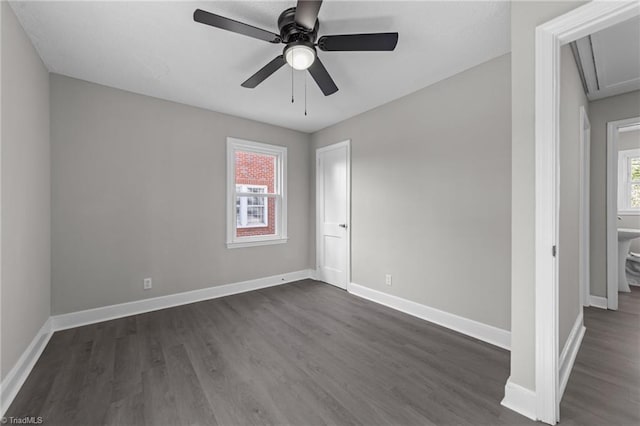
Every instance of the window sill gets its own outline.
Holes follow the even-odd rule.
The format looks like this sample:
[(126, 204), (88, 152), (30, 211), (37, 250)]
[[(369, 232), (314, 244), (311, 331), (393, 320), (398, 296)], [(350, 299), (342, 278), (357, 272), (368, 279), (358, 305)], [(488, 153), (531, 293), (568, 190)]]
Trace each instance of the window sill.
[(286, 238), (273, 238), (275, 239), (261, 240), (249, 241), (231, 242), (227, 242), (226, 245), (228, 249), (241, 248), (269, 245), (282, 244), (286, 243), (289, 240)]
[(617, 212), (619, 216), (636, 216), (640, 215), (640, 210), (621, 210)]

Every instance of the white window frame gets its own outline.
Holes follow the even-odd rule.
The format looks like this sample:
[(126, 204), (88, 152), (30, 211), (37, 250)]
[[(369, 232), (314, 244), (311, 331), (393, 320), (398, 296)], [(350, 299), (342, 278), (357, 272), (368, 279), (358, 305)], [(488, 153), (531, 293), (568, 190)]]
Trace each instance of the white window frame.
[(618, 214), (625, 215), (640, 215), (640, 208), (633, 208), (630, 203), (630, 197), (631, 185), (639, 183), (630, 181), (630, 160), (633, 158), (640, 157), (640, 149), (630, 149), (628, 150), (622, 150), (618, 152), (618, 195), (617, 199), (618, 209)]
[[(280, 146), (228, 137), (227, 142), (227, 239), (226, 244), (228, 248), (237, 248), (287, 243), (287, 148)], [(250, 192), (245, 193), (236, 191), (235, 172), (235, 155), (237, 151), (271, 155), (276, 156), (275, 173), (275, 187), (273, 193), (259, 194), (266, 198), (273, 198), (275, 202), (275, 233), (271, 235), (247, 236), (237, 237), (237, 231), (236, 196), (253, 196), (257, 194)], [(268, 214), (267, 206), (264, 213)]]
[[(268, 227), (269, 221), (269, 217), (268, 198), (260, 195), (267, 193), (268, 186), (266, 185), (240, 184), (236, 184), (236, 193), (241, 192), (254, 193), (248, 189), (259, 188), (264, 190), (264, 192), (256, 192), (254, 198), (264, 198), (265, 200), (262, 206), (264, 213), (263, 212), (264, 222), (259, 224), (249, 224), (239, 225), (236, 223), (237, 228), (243, 229), (248, 228)], [(248, 211), (249, 204), (244, 206), (244, 209)], [(241, 186), (243, 189), (239, 191), (237, 190), (237, 186)], [(240, 207), (241, 211), (243, 207), (242, 202)], [(236, 207), (237, 205), (237, 199), (236, 201)], [(250, 206), (253, 207), (258, 207), (256, 206)], [(237, 210), (236, 213), (237, 216)]]

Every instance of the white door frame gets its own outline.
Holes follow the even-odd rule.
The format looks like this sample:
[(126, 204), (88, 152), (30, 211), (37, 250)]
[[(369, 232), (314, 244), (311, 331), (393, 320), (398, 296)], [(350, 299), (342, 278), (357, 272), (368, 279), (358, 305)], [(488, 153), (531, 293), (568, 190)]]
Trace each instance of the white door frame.
[(535, 348), (536, 415), (538, 419), (553, 426), (559, 419), (559, 398), (560, 394), (558, 336), (558, 258), (555, 254), (558, 241), (559, 181), (559, 127), (560, 83), (560, 46), (571, 42), (640, 14), (640, 5), (637, 1), (622, 3), (617, 2), (593, 1), (537, 27), (535, 35), (535, 223)]
[(346, 255), (347, 256), (346, 263), (347, 274), (346, 285), (346, 290), (349, 291), (351, 280), (351, 139), (316, 149), (315, 162), (316, 178), (316, 221), (315, 225), (316, 229), (316, 278), (320, 277), (320, 257), (321, 231), (322, 227), (320, 214), (322, 206), (321, 202), (320, 185), (320, 169), (318, 166), (321, 153), (335, 149), (341, 148), (346, 146), (347, 150), (347, 162), (346, 166), (347, 180), (347, 211), (346, 226), (347, 224), (346, 235), (347, 246)]
[(580, 106), (580, 214), (579, 219), (580, 225), (580, 274), (579, 278), (580, 288), (580, 306), (590, 306), (590, 138), (591, 128), (589, 119), (584, 106)]
[(607, 123), (607, 194), (606, 198), (607, 206), (607, 296), (607, 308), (613, 310), (618, 310), (618, 242), (617, 238), (618, 196), (618, 155), (617, 151), (619, 131), (622, 128), (635, 125), (640, 123), (640, 117), (636, 117), (627, 119), (612, 121)]

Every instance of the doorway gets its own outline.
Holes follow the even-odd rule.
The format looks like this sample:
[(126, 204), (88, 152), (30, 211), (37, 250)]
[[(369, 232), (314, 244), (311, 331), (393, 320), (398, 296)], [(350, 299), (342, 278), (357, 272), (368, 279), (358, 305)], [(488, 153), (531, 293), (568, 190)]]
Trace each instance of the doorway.
[(320, 148), (316, 150), (316, 279), (325, 282), (346, 290), (350, 279), (350, 204), (350, 140)]
[(560, 51), (562, 46), (604, 29), (640, 15), (640, 10), (636, 2), (617, 3), (605, 2), (591, 2), (541, 25), (536, 28), (535, 75), (535, 177), (536, 198), (535, 203), (535, 406), (536, 418), (553, 426), (559, 419), (562, 390), (560, 375), (559, 335), (558, 260), (557, 254), (559, 205), (559, 174), (558, 159), (560, 124), (559, 115), (560, 93), (559, 89), (560, 69)]
[(620, 132), (636, 128), (640, 123), (640, 117), (626, 119), (607, 122), (607, 309), (618, 310), (618, 299), (619, 283), (621, 276), (624, 281), (626, 254), (619, 254), (618, 228), (625, 228), (621, 222), (627, 211), (618, 204), (622, 194), (618, 184), (620, 171), (618, 165), (619, 161), (618, 142)]

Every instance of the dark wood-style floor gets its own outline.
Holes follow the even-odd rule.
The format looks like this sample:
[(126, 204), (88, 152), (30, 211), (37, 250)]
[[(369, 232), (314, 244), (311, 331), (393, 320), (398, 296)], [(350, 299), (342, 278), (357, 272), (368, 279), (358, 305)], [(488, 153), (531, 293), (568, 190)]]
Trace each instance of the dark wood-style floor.
[[(78, 425), (118, 424), (123, 425), (215, 424), (222, 425), (282, 424), (293, 425), (337, 424), (372, 425), (533, 424), (500, 405), (509, 371), (509, 352), (354, 296), (328, 285), (308, 280), (301, 282), (125, 318), (55, 333), (6, 416), (43, 416), (45, 424)], [(604, 330), (611, 321), (602, 312), (586, 313), (588, 331), (562, 406), (564, 424), (611, 424), (607, 413), (612, 409), (631, 410), (621, 401), (608, 403), (614, 384), (598, 385), (598, 373), (588, 372), (591, 382), (583, 370), (597, 358), (608, 359), (598, 353), (598, 326)], [(613, 368), (618, 378), (629, 368), (639, 369), (632, 360)], [(596, 315), (604, 318), (598, 325), (590, 324)], [(614, 337), (603, 330), (612, 346)], [(631, 351), (632, 340), (623, 343)]]
[(301, 282), (168, 309), (55, 333), (7, 414), (13, 416), (42, 416), (47, 424), (73, 425), (124, 424), (151, 425), (186, 424), (250, 425), (261, 424), (314, 425), (329, 424), (360, 425), (499, 424), (526, 424), (528, 420), (499, 405), (509, 370), (509, 352), (359, 298), (328, 285), (308, 280)]
[(584, 321), (586, 332), (578, 354), (562, 401), (560, 414), (562, 425), (640, 425), (640, 287), (631, 287), (632, 293), (619, 293), (619, 309), (615, 311), (592, 308), (584, 308)]

